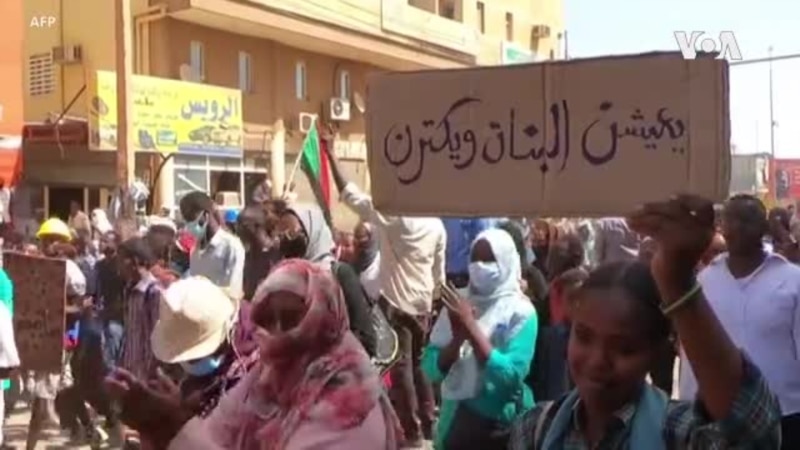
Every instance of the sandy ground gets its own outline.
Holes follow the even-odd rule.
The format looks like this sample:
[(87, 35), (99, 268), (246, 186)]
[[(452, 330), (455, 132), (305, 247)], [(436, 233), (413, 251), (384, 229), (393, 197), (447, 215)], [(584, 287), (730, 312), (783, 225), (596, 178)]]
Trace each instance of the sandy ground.
[[(27, 430), (30, 414), (28, 409), (21, 408), (11, 416), (4, 427), (6, 439), (6, 443), (14, 449), (24, 449), (27, 436)], [(68, 435), (63, 434), (54, 429), (47, 429), (35, 450), (79, 449), (90, 449), (90, 446), (72, 446), (68, 445)]]

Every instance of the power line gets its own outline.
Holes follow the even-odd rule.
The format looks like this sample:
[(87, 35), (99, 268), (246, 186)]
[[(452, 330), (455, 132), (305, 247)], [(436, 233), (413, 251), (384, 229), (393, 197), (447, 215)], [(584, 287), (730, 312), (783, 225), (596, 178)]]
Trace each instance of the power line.
[(747, 61), (736, 61), (728, 63), (730, 66), (734, 66), (754, 64), (763, 63), (767, 63), (779, 61), (795, 59), (800, 59), (800, 53), (796, 54), (793, 54), (777, 56), (771, 56), (763, 58), (746, 60)]

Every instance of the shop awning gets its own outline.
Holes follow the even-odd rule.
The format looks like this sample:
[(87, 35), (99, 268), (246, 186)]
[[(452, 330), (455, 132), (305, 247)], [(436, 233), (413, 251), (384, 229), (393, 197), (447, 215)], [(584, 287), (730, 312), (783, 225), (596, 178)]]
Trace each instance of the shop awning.
[(0, 179), (4, 180), (8, 185), (15, 185), (20, 178), (22, 171), (22, 159), (21, 155), (22, 143), (22, 136), (18, 135), (0, 135)]

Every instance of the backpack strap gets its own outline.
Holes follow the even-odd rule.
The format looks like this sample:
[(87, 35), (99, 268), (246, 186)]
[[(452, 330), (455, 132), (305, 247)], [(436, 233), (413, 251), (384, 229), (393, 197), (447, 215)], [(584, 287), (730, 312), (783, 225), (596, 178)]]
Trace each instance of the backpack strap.
[(538, 417), (537, 418), (534, 431), (534, 449), (538, 450), (542, 443), (544, 436), (544, 432), (545, 424), (547, 421), (547, 417), (552, 407), (555, 402), (549, 401), (544, 404)]
[(552, 422), (553, 417), (563, 403), (567, 396), (565, 395), (557, 400), (553, 401), (544, 402), (540, 413), (536, 421), (534, 433), (534, 450), (544, 450), (541, 448), (544, 443), (545, 438)]

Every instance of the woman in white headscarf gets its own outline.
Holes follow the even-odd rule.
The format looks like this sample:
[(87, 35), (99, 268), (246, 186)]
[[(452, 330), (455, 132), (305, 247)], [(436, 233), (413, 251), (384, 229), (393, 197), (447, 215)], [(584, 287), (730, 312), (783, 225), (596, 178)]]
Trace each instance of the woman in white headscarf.
[(514, 419), (532, 407), (534, 403), (533, 395), (525, 381), (531, 366), (538, 329), (536, 310), (520, 288), (521, 262), (513, 240), (507, 232), (501, 229), (489, 229), (478, 235), (471, 247), (470, 280), (466, 299), (459, 298), (452, 289), (446, 289), (443, 297), (447, 314), (440, 314), (432, 331), (429, 344), (424, 353), (422, 366), (426, 374), (432, 381), (441, 383), (442, 408), (434, 447), (441, 450), (460, 449), (505, 448), (510, 425)]
[(377, 339), (372, 322), (369, 304), (357, 274), (351, 266), (342, 262), (337, 262), (333, 253), (335, 245), (332, 232), (325, 219), (323, 212), (318, 206), (311, 204), (293, 204), (282, 213), (276, 227), (276, 232), (279, 238), (279, 250), (284, 259), (297, 258), (307, 260), (324, 269), (332, 272), (342, 288), (347, 306), (351, 330), (363, 345), (370, 356), (375, 356)]

